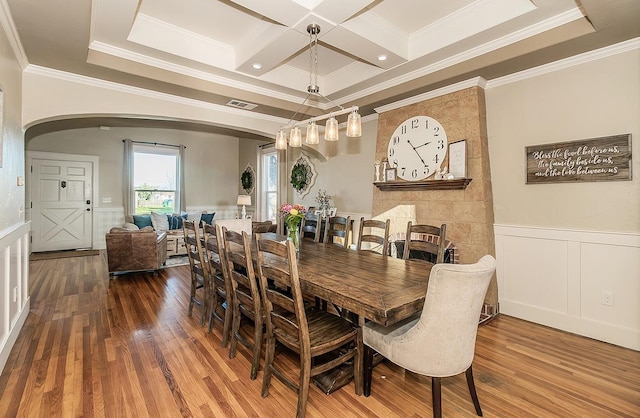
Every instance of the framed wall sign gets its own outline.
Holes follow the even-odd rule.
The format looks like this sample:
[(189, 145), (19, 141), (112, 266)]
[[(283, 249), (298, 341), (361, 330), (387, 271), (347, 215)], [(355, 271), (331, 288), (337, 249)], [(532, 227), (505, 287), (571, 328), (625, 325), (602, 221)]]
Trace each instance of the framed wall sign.
[(448, 157), (449, 155), (449, 173), (453, 175), (455, 179), (456, 178), (466, 178), (467, 174), (466, 165), (466, 140), (462, 140), (449, 144)]
[(631, 147), (631, 134), (618, 135), (566, 142), (529, 146), (525, 147), (526, 159), (526, 184), (533, 184), (567, 182), (583, 182), (632, 180), (631, 163), (632, 156)]

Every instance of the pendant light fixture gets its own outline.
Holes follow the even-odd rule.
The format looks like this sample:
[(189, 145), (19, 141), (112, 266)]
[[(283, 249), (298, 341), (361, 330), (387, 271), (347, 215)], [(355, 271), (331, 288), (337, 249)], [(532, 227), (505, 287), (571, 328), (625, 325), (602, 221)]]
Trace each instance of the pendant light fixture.
[[(339, 138), (339, 125), (336, 117), (349, 113), (346, 128), (346, 135), (349, 137), (361, 137), (361, 118), (358, 112), (359, 108), (356, 105), (346, 109), (321, 94), (317, 81), (318, 55), (318, 35), (320, 32), (320, 25), (313, 23), (307, 26), (307, 31), (310, 36), (309, 48), (310, 54), (310, 80), (307, 89), (308, 94), (302, 103), (290, 119), (288, 125), (280, 128), (276, 135), (275, 148), (283, 150), (287, 148), (286, 130), (290, 129), (288, 146), (293, 147), (300, 147), (302, 143), (301, 131), (299, 125), (307, 124), (305, 144), (315, 145), (319, 143), (319, 137), (317, 121), (326, 120), (324, 139), (327, 141), (337, 141)], [(323, 115), (311, 118), (304, 121), (292, 123), (295, 117), (308, 100), (313, 95), (322, 98), (334, 107), (338, 107), (340, 110)]]

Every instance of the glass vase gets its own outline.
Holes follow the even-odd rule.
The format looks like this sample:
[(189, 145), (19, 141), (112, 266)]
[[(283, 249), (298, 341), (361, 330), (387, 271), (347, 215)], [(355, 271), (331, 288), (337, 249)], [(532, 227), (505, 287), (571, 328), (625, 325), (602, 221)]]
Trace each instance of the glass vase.
[(292, 241), (296, 250), (296, 252), (299, 252), (300, 246), (300, 233), (298, 228), (297, 225), (291, 228), (288, 228), (287, 236), (287, 240)]

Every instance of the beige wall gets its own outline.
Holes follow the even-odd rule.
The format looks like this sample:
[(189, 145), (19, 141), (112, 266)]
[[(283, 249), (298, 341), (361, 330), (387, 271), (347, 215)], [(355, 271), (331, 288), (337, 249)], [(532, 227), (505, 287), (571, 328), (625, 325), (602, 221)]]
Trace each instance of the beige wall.
[[(640, 232), (640, 157), (637, 152), (640, 148), (640, 50), (635, 50), (525, 80), (496, 87), (488, 86), (486, 94), (489, 143), (494, 199), (495, 220), (497, 224), (536, 226), (603, 231)], [(525, 185), (525, 146), (584, 139), (631, 132), (633, 156), (633, 181), (596, 182), (575, 184), (568, 183)]]
[[(26, 145), (26, 150), (75, 154), (94, 155), (99, 156), (99, 197), (97, 205), (103, 208), (117, 208), (123, 206), (122, 180), (123, 166), (123, 139), (128, 138), (137, 141), (146, 141), (178, 145), (183, 144), (187, 147), (185, 154), (186, 203), (187, 207), (205, 208), (214, 206), (235, 205), (238, 192), (239, 173), (237, 169), (239, 157), (239, 138), (197, 132), (163, 129), (135, 128), (112, 128), (107, 131), (96, 128), (87, 128), (56, 132), (38, 136), (29, 140)], [(110, 198), (112, 203), (102, 203), (102, 198)]]
[(358, 138), (347, 138), (344, 131), (340, 131), (340, 139), (336, 142), (328, 142), (321, 140), (316, 150), (326, 157), (326, 161), (314, 156), (314, 153), (303, 151), (311, 160), (318, 174), (314, 185), (306, 196), (300, 198), (297, 193), (293, 192), (289, 182), (291, 166), (295, 163), (301, 151), (295, 150), (289, 153), (288, 170), (286, 174), (290, 201), (308, 206), (317, 206), (315, 198), (321, 188), (332, 196), (332, 205), (338, 208), (338, 212), (353, 214), (371, 214), (372, 184), (374, 180), (374, 160), (377, 126), (377, 119), (368, 119), (362, 123), (362, 136)]
[[(640, 182), (640, 159), (637, 152), (640, 148), (640, 51), (638, 47), (621, 53), (614, 47), (592, 54), (597, 60), (573, 65), (575, 61), (552, 64), (556, 70), (543, 74), (539, 71), (489, 82), (486, 91), (488, 131), (494, 199), (497, 272), (501, 312), (506, 314), (634, 349), (640, 350)], [(633, 156), (632, 167), (633, 181), (622, 181), (525, 185), (525, 146), (575, 140), (631, 133)], [(610, 304), (602, 303), (609, 294)], [(619, 52), (610, 56), (606, 52)]]
[(22, 78), (21, 69), (13, 54), (4, 32), (0, 30), (0, 88), (3, 94), (3, 103), (0, 116), (1, 129), (0, 152), (2, 154), (0, 172), (0, 214), (0, 231), (24, 222), (24, 186), (17, 186), (17, 177), (25, 177), (24, 162), (24, 137), (21, 124), (22, 114), (21, 110), (22, 104), (22, 96), (21, 92)]

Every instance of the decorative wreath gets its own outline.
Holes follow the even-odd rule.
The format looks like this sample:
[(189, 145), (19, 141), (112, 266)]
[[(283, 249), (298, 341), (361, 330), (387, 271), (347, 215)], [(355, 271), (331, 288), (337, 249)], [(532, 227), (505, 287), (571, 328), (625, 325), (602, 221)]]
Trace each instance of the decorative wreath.
[(290, 183), (299, 195), (300, 197), (304, 197), (309, 191), (315, 182), (316, 172), (308, 157), (304, 154), (299, 157), (291, 168)]
[(304, 160), (299, 160), (293, 167), (291, 171), (291, 183), (295, 190), (299, 192), (304, 189), (309, 184), (310, 176), (310, 172), (308, 166)]
[(241, 185), (243, 189), (247, 194), (253, 193), (255, 176), (253, 168), (249, 164), (242, 173), (241, 176)]

